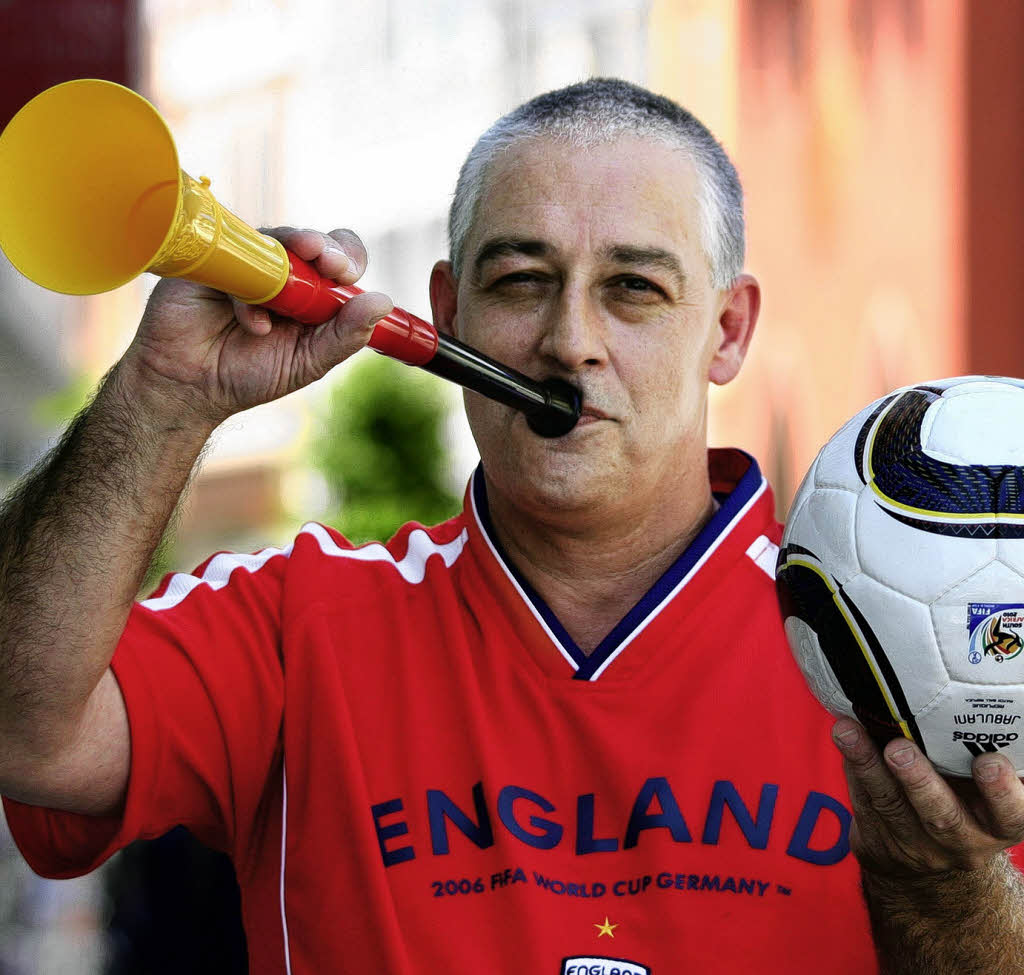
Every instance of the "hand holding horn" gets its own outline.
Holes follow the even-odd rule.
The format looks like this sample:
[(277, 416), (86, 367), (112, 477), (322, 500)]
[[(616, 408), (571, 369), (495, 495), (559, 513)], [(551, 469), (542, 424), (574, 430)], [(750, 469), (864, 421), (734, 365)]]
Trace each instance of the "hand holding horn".
[[(20, 111), (0, 136), (0, 245), (16, 268), (43, 287), (68, 294), (94, 294), (114, 289), (145, 271), (204, 284), (251, 304), (262, 305), (297, 322), (315, 325), (332, 319), (343, 304), (362, 292), (354, 286), (327, 278), (276, 240), (253, 229), (216, 201), (205, 178), (197, 181), (180, 169), (175, 144), (164, 120), (148, 101), (129, 89), (106, 81), (83, 79), (45, 90)], [(368, 344), (378, 352), (420, 367), (523, 411), (532, 430), (543, 436), (562, 436), (575, 426), (581, 406), (578, 390), (560, 381), (537, 382), (436, 331), (431, 324), (396, 307), (375, 326)]]

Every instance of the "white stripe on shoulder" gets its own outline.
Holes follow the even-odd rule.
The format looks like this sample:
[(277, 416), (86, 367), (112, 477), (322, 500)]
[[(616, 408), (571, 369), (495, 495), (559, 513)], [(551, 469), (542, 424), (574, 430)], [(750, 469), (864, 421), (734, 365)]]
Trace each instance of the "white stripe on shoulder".
[(449, 543), (439, 544), (433, 541), (425, 530), (418, 528), (409, 533), (407, 554), (398, 561), (384, 545), (373, 543), (354, 549), (346, 549), (337, 545), (323, 526), (315, 523), (310, 523), (303, 527), (302, 531), (315, 537), (325, 555), (368, 562), (377, 561), (389, 562), (400, 574), (405, 581), (412, 584), (419, 584), (424, 580), (426, 563), (431, 555), (440, 555), (446, 567), (450, 568), (461, 554), (468, 539), (468, 530), (464, 528), (460, 534)]
[(251, 572), (259, 570), (272, 558), (278, 555), (289, 556), (294, 546), (290, 545), (282, 549), (276, 548), (268, 548), (254, 554), (221, 553), (209, 561), (201, 577), (185, 573), (177, 573), (172, 576), (167, 588), (161, 596), (148, 599), (141, 602), (142, 607), (156, 611), (164, 610), (174, 607), (199, 585), (206, 585), (215, 590), (220, 589), (227, 585), (231, 574), (235, 569), (241, 568)]
[[(386, 547), (376, 542), (351, 550), (338, 545), (324, 526), (309, 522), (299, 533), (312, 536), (326, 556), (369, 562), (388, 562), (396, 569), (405, 581), (411, 584), (421, 583), (425, 577), (426, 561), (433, 555), (440, 555), (446, 567), (450, 568), (462, 552), (468, 539), (468, 530), (464, 529), (454, 540), (445, 544), (435, 543), (424, 529), (415, 529), (409, 535), (406, 555), (400, 560), (396, 560)], [(163, 595), (142, 601), (141, 606), (156, 611), (169, 609), (179, 604), (188, 594), (202, 584), (216, 591), (227, 585), (232, 573), (240, 568), (250, 572), (257, 572), (272, 558), (279, 555), (290, 557), (294, 545), (283, 548), (268, 548), (254, 554), (221, 553), (210, 560), (201, 576), (184, 573), (174, 573)]]
[(747, 549), (746, 555), (773, 580), (776, 574), (776, 564), (779, 551), (779, 547), (764, 535), (760, 535)]

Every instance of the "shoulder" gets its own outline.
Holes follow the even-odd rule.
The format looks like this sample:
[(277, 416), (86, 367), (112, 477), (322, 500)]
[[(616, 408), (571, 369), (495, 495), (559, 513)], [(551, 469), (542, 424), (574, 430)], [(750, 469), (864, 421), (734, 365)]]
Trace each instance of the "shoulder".
[(406, 582), (415, 583), (424, 578), (429, 560), (435, 556), (449, 569), (460, 556), (469, 537), (463, 514), (435, 526), (424, 526), (416, 522), (405, 523), (387, 542), (373, 541), (357, 545), (352, 543), (338, 530), (319, 523), (308, 523), (302, 527), (294, 542), (292, 561), (296, 567), (314, 565), (321, 569), (346, 572), (395, 574)]
[(408, 583), (423, 582), (433, 557), (448, 569), (459, 559), (468, 539), (468, 531), (462, 514), (438, 525), (427, 527), (415, 522), (406, 523), (389, 541), (355, 545), (336, 529), (313, 521), (302, 526), (291, 542), (280, 547), (270, 546), (252, 553), (217, 552), (190, 572), (169, 572), (150, 595), (138, 604), (147, 611), (164, 611), (213, 599), (218, 606), (239, 599), (250, 601), (257, 597), (268, 605), (279, 602), (281, 589), (303, 592), (308, 599), (325, 587), (336, 592), (339, 576), (367, 578), (369, 584), (378, 584), (391, 578)]

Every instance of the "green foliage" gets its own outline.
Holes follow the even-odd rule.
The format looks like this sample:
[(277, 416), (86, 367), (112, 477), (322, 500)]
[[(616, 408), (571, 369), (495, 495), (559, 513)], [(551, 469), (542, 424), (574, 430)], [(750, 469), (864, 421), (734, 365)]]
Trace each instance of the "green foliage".
[(329, 410), (313, 448), (315, 466), (322, 472), (340, 506), (331, 520), (352, 541), (387, 540), (402, 523), (413, 520), (429, 525), (447, 519), (459, 511), (460, 499), (450, 491), (445, 474), (446, 452), (442, 436), (447, 412), (443, 380), (368, 351), (355, 360), (344, 380), (332, 391)]
[[(37, 398), (32, 405), (32, 417), (39, 424), (50, 427), (66, 427), (92, 400), (96, 392), (96, 380), (85, 373), (78, 373), (68, 380), (64, 386), (53, 392)], [(174, 567), (174, 546), (178, 521), (174, 516), (166, 529), (163, 537), (152, 557), (139, 592), (140, 598), (148, 595), (156, 586), (165, 574)], [(0, 494), (5, 493), (7, 487), (0, 478)]]
[(176, 564), (174, 551), (177, 527), (176, 521), (173, 517), (153, 555), (138, 593), (139, 599), (148, 597), (167, 573), (175, 570)]
[(36, 399), (32, 408), (32, 416), (35, 421), (43, 425), (51, 427), (67, 424), (91, 401), (95, 392), (95, 379), (83, 373), (79, 373), (72, 377), (61, 389)]

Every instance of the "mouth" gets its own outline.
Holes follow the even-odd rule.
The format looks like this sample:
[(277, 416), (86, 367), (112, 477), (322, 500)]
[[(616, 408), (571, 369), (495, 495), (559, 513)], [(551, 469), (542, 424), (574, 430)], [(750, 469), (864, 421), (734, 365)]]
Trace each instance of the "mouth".
[(525, 413), (527, 425), (535, 434), (548, 439), (558, 439), (570, 433), (573, 429), (590, 425), (602, 420), (611, 420), (612, 416), (586, 400), (585, 394), (576, 384), (557, 377), (549, 377), (541, 382), (547, 401), (544, 408)]
[(541, 383), (545, 404), (542, 408), (530, 410), (526, 414), (526, 423), (534, 433), (545, 438), (556, 438), (564, 436), (575, 427), (580, 417), (582, 404), (582, 394), (576, 386), (564, 380), (556, 378), (549, 378)]
[(585, 405), (581, 411), (578, 425), (591, 422), (595, 422), (599, 420), (611, 420), (610, 416), (601, 410), (589, 405)]

